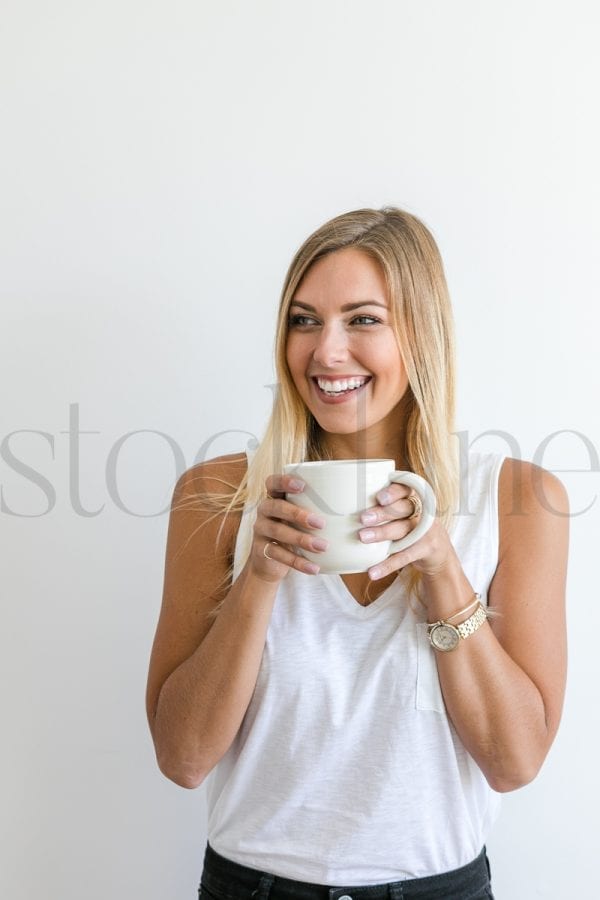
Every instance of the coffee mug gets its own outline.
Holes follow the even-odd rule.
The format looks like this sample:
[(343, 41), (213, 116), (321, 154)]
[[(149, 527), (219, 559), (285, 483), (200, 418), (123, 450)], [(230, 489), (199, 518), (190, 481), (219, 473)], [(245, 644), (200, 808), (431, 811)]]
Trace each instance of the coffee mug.
[[(415, 473), (395, 470), (395, 460), (385, 459), (344, 460), (328, 460), (294, 463), (284, 466), (284, 473), (301, 478), (306, 485), (301, 493), (288, 493), (285, 498), (291, 503), (315, 513), (325, 520), (325, 527), (314, 532), (328, 541), (327, 550), (317, 553), (298, 548), (298, 552), (320, 567), (320, 573), (349, 574), (363, 572), (386, 559), (389, 555), (409, 547), (426, 533), (435, 519), (436, 502), (433, 490), (425, 479)], [(422, 512), (418, 523), (404, 538), (394, 541), (388, 540), (364, 544), (358, 535), (360, 529), (368, 527), (360, 522), (360, 513), (377, 504), (376, 493), (394, 482), (399, 482), (411, 488), (421, 498)]]

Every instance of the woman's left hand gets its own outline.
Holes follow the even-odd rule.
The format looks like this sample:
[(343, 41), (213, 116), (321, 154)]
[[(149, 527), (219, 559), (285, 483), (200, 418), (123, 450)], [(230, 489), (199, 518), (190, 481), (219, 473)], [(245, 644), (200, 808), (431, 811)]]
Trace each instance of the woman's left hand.
[[(361, 525), (358, 536), (364, 543), (371, 543), (387, 540), (401, 540), (417, 525), (418, 518), (411, 518), (415, 510), (413, 502), (407, 498), (414, 493), (408, 486), (398, 483), (393, 483), (376, 494), (377, 505), (366, 510), (360, 515)], [(426, 534), (406, 549), (392, 554), (387, 559), (368, 570), (369, 577), (374, 581), (382, 578), (411, 564), (425, 575), (434, 577), (442, 572), (455, 555), (446, 527), (436, 518)]]

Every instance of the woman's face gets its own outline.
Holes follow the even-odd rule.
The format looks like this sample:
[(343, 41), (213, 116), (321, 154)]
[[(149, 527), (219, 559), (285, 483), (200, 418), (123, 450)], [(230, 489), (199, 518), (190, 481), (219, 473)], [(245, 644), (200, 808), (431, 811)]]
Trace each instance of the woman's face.
[(286, 356), (291, 376), (302, 399), (322, 429), (333, 434), (350, 434), (389, 422), (392, 427), (397, 427), (396, 408), (407, 390), (408, 381), (392, 325), (387, 288), (382, 270), (376, 261), (356, 248), (347, 248), (332, 253), (317, 261), (305, 275), (290, 307)]

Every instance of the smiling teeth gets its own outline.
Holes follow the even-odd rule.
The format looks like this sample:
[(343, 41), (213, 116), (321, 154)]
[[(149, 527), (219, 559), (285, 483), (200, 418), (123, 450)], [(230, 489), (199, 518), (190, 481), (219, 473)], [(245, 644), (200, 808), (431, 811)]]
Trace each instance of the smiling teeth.
[(320, 389), (329, 394), (337, 394), (356, 389), (366, 383), (367, 379), (366, 377), (362, 378), (356, 377), (348, 379), (332, 381), (327, 379), (319, 378), (316, 379)]

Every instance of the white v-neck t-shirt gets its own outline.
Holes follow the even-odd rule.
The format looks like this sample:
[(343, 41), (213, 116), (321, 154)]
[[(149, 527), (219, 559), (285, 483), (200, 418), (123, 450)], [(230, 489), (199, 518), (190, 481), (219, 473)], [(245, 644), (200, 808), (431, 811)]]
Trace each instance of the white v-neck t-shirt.
[[(437, 672), (435, 653), (427, 637), (425, 612), (416, 601), (409, 601), (399, 579), (368, 606), (360, 606), (337, 575), (307, 576), (292, 570), (281, 583), (275, 602), (254, 693), (233, 745), (207, 778), (208, 842), (217, 853), (238, 863), (287, 878), (327, 885), (374, 884), (439, 874), (470, 863), (483, 848), (501, 801), (460, 741), (446, 713)], [(484, 603), (498, 560), (498, 478), (504, 456), (473, 453), (463, 474), (461, 509), (450, 534), (466, 575)], [(244, 515), (238, 536), (234, 577), (239, 571), (251, 533), (252, 517)]]

